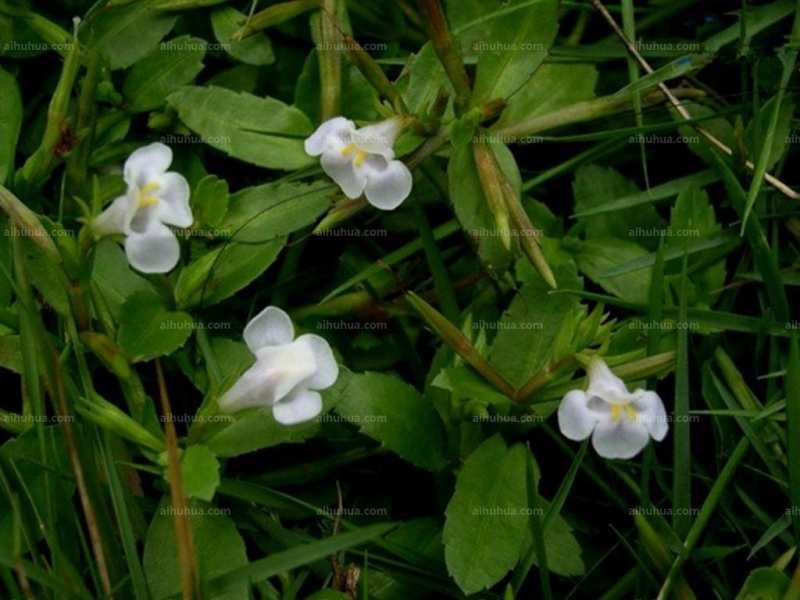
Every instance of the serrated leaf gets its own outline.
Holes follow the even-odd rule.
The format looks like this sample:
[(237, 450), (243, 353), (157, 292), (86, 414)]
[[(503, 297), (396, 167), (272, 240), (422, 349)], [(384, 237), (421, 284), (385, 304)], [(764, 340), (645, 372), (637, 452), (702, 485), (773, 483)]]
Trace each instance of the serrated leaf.
[[(448, 168), (450, 197), (457, 217), (466, 234), (471, 237), (477, 248), (477, 252), (483, 263), (499, 271), (508, 266), (512, 257), (510, 252), (504, 247), (497, 223), (489, 207), (489, 203), (483, 191), (471, 145), (454, 148)], [(503, 171), (516, 190), (520, 188), (520, 176), (513, 156), (503, 144), (492, 143), (491, 147)]]
[(309, 185), (293, 183), (271, 183), (244, 189), (231, 196), (227, 215), (220, 227), (229, 230), (238, 242), (266, 242), (291, 233), (311, 224), (330, 207), (329, 195), (337, 188), (321, 183)]
[[(612, 214), (599, 214), (579, 219), (579, 223), (584, 226), (587, 239), (612, 237), (628, 241), (636, 241), (649, 250), (655, 250), (658, 245), (658, 237), (653, 235), (632, 238), (639, 229), (649, 232), (665, 229), (665, 223), (658, 215), (653, 206), (647, 204), (616, 211)], [(577, 169), (572, 187), (575, 200), (575, 213), (581, 213), (593, 210), (618, 199), (638, 193), (639, 189), (635, 183), (627, 179), (614, 169), (593, 165), (586, 165)]]
[(310, 121), (302, 112), (274, 98), (263, 98), (218, 87), (185, 87), (168, 96), (168, 103), (175, 108), (184, 124), (196, 133), (204, 137), (206, 143), (236, 158), (254, 165), (270, 168), (292, 170), (307, 166), (316, 162), (304, 151), (303, 142), (313, 131)]
[(205, 55), (205, 40), (193, 38), (187, 35), (171, 40), (169, 44), (155, 49), (144, 58), (136, 63), (127, 76), (123, 88), (123, 94), (128, 104), (128, 109), (133, 112), (142, 112), (152, 110), (163, 105), (168, 95), (184, 85), (192, 81), (203, 68), (203, 59)]
[(0, 68), (0, 104), (4, 107), (0, 114), (0, 186), (4, 183), (9, 173), (13, 171), (16, 146), (22, 122), (22, 104), (20, 92), (14, 77)]
[[(722, 228), (717, 222), (715, 212), (705, 191), (697, 183), (692, 183), (682, 190), (671, 213), (670, 228), (673, 234), (667, 238), (668, 247), (688, 249), (691, 243), (699, 240), (701, 236), (715, 236), (722, 232)], [(692, 272), (691, 280), (697, 291), (697, 302), (710, 307), (718, 295), (714, 292), (724, 285), (726, 274), (725, 262), (721, 261), (698, 272)], [(689, 258), (689, 266), (703, 260), (708, 253), (700, 253)]]
[(421, 47), (419, 52), (410, 59), (407, 67), (408, 71), (407, 85), (404, 96), (406, 104), (411, 112), (415, 112), (429, 109), (441, 90), (447, 93), (452, 97), (454, 93), (454, 89), (430, 42)]
[(608, 292), (624, 300), (641, 304), (647, 305), (649, 296), (650, 280), (652, 276), (652, 266), (612, 277), (604, 276), (613, 269), (628, 262), (648, 257), (649, 253), (642, 247), (634, 243), (612, 238), (600, 238), (585, 241), (580, 244), (574, 255), (576, 263), (580, 271)]
[(96, 12), (80, 30), (82, 43), (90, 43), (96, 46), (107, 59), (112, 70), (129, 67), (150, 53), (175, 24), (177, 16), (171, 13), (157, 12), (151, 9), (159, 0), (141, 0), (120, 6), (108, 6)]
[(465, 399), (479, 399), (489, 403), (507, 407), (511, 401), (508, 397), (501, 393), (470, 367), (461, 366), (443, 368), (430, 384), (436, 387), (448, 390)]
[[(248, 564), (245, 545), (233, 521), (210, 504), (197, 500), (189, 500), (187, 504), (187, 518), (191, 532), (199, 577), (203, 583)], [(181, 594), (180, 570), (176, 549), (175, 528), (169, 499), (165, 497), (159, 505), (147, 531), (143, 559), (146, 578), (153, 598), (164, 598)], [(217, 600), (240, 600), (250, 596), (248, 581), (243, 580), (230, 590), (213, 596)]]
[[(490, 0), (483, 8), (483, 16), (474, 22), (481, 34), (472, 44), (472, 50), (478, 52), (478, 62), (472, 102), (475, 107), (495, 99), (507, 98), (519, 90), (542, 63), (555, 39), (558, 28), (559, 0), (512, 0), (508, 1)], [(472, 28), (472, 24), (468, 24), (459, 33)]]
[(227, 54), (244, 63), (256, 66), (262, 66), (270, 64), (276, 60), (269, 37), (263, 32), (258, 32), (243, 40), (235, 42), (231, 41), (231, 36), (241, 27), (240, 23), (246, 20), (246, 15), (231, 7), (220, 7), (211, 13), (211, 22), (215, 37)]
[(221, 245), (192, 263), (181, 272), (175, 288), (175, 303), (182, 309), (197, 306), (209, 306), (224, 300), (249, 284), (272, 264), (284, 246), (285, 238), (280, 238), (263, 244), (242, 244), (231, 242)]
[(16, 373), (22, 373), (23, 361), (19, 336), (15, 335), (2, 335), (0, 338), (0, 367), (8, 369)]
[(94, 249), (95, 254), (92, 275), (92, 281), (98, 288), (112, 317), (118, 319), (120, 308), (128, 297), (134, 293), (146, 291), (156, 293), (156, 290), (149, 281), (132, 270), (123, 250), (117, 243), (106, 239), (98, 241)]
[[(565, 325), (574, 322), (576, 313), (583, 314), (583, 310), (577, 297), (552, 295), (549, 287), (539, 278), (539, 282), (524, 284), (498, 322), (498, 331), (490, 350), (489, 363), (515, 387), (520, 388), (535, 374), (554, 360), (562, 357), (553, 355), (557, 350), (555, 343)], [(560, 289), (582, 289), (582, 283), (572, 263), (560, 263), (553, 269)]]
[[(285, 443), (300, 443), (319, 433), (322, 416), (310, 421), (288, 426), (277, 422), (274, 418), (271, 405), (261, 408), (244, 410), (230, 416), (234, 422), (216, 430), (204, 444), (220, 457), (232, 457)], [(343, 368), (336, 383), (331, 387), (320, 392), (323, 400), (323, 415), (338, 404), (343, 390), (347, 387), (352, 374)], [(230, 361), (221, 363), (233, 372), (243, 372), (253, 361), (252, 353), (249, 360), (235, 368)]]
[(118, 344), (129, 359), (135, 362), (147, 360), (170, 353), (182, 347), (192, 332), (194, 321), (188, 313), (168, 310), (158, 295), (148, 291), (135, 293), (127, 298), (120, 309)]
[[(545, 536), (545, 544), (548, 569), (552, 572), (565, 577), (573, 577), (583, 575), (585, 571), (585, 566), (581, 557), (581, 548), (569, 525), (559, 514), (553, 521)], [(540, 504), (546, 515), (549, 509), (550, 503), (540, 498)], [(534, 560), (534, 564), (538, 564), (538, 560)]]
[(748, 577), (742, 589), (736, 597), (736, 600), (783, 600), (790, 583), (789, 577), (779, 570), (775, 568), (762, 567), (753, 570)]
[(554, 111), (576, 103), (594, 98), (594, 90), (599, 74), (595, 66), (587, 64), (551, 64), (545, 63), (539, 67), (530, 79), (508, 101), (508, 106), (495, 127), (503, 127), (539, 115)]
[(484, 442), (468, 456), (457, 478), (455, 492), (446, 510), (446, 520), (443, 536), (448, 571), (465, 594), (476, 593), (499, 582), (519, 560), (530, 516), (524, 513), (527, 506), (526, 461), (527, 448), (520, 443), (508, 448), (502, 437), (496, 435)]
[(289, 426), (276, 422), (272, 413), (272, 406), (264, 408), (247, 410), (234, 415), (235, 421), (204, 442), (215, 454), (221, 457), (233, 457), (287, 443), (299, 443), (316, 435), (319, 431), (319, 424), (316, 420)]
[(181, 473), (185, 492), (188, 497), (211, 502), (216, 490), (220, 483), (220, 465), (214, 452), (204, 445), (191, 445), (181, 455)]
[[(781, 104), (777, 124), (770, 147), (763, 149), (770, 153), (766, 165), (767, 172), (776, 165), (783, 155), (791, 137), (792, 129), (792, 121), (795, 109), (795, 104), (791, 95), (787, 93)], [(762, 149), (763, 141), (760, 136), (764, 136), (767, 131), (778, 96), (776, 95), (767, 101), (760, 109), (758, 114), (750, 123), (745, 134), (745, 141), (752, 161), (756, 162), (758, 154)]]
[(415, 389), (396, 377), (377, 373), (354, 374), (342, 392), (336, 411), (359, 428), (362, 433), (382, 444), (416, 466), (435, 471), (440, 469), (447, 463), (444, 456), (445, 436), (443, 423), (431, 403)]
[[(341, 87), (341, 116), (358, 121), (376, 121), (382, 119), (375, 107), (380, 104), (377, 93), (357, 67), (346, 60), (342, 66)], [(314, 122), (318, 122), (322, 119), (320, 115), (321, 97), (318, 53), (315, 49), (309, 55), (298, 78), (294, 96), (295, 106), (301, 110)]]
[(195, 218), (195, 222), (212, 226), (217, 226), (226, 215), (229, 203), (228, 182), (213, 175), (208, 175), (201, 180), (196, 187), (191, 197), (191, 202)]

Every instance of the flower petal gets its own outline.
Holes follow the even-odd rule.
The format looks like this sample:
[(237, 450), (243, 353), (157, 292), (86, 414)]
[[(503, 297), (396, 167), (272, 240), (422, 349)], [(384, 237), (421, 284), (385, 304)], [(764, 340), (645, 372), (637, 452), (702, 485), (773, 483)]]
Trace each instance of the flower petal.
[(158, 179), (159, 188), (155, 194), (161, 201), (157, 204), (158, 208), (158, 217), (161, 222), (179, 227), (190, 227), (194, 220), (189, 204), (190, 190), (188, 182), (181, 174), (174, 172), (169, 172), (161, 175)]
[(345, 145), (355, 130), (355, 126), (353, 122), (343, 117), (336, 117), (321, 124), (313, 134), (305, 140), (304, 144), (305, 152), (311, 156), (317, 156), (321, 155), (330, 149), (340, 150), (341, 146)]
[(323, 405), (320, 393), (305, 389), (298, 389), (281, 401), (273, 406), (273, 414), (276, 421), (285, 425), (291, 425), (311, 420), (321, 413)]
[(632, 400), (632, 398), (623, 380), (618, 377), (614, 374), (603, 360), (596, 356), (591, 359), (587, 369), (589, 380), (589, 385), (587, 391), (588, 396), (596, 396), (608, 402), (615, 404), (625, 404)]
[(125, 242), (125, 249), (130, 264), (136, 269), (144, 273), (166, 273), (170, 271), (177, 265), (180, 255), (180, 248), (178, 240), (172, 231), (167, 227), (159, 223), (158, 222), (141, 234), (134, 231), (129, 232)]
[(611, 459), (628, 459), (634, 457), (647, 445), (650, 436), (647, 427), (642, 423), (635, 422), (624, 415), (617, 419), (598, 422), (592, 437), (592, 445), (600, 456)]
[(257, 362), (244, 373), (216, 402), (223, 413), (233, 413), (243, 409), (266, 406), (272, 404), (269, 392), (270, 381), (263, 364)]
[(301, 340), (310, 345), (314, 354), (317, 368), (314, 374), (303, 382), (301, 386), (316, 390), (326, 389), (331, 386), (336, 382), (339, 372), (339, 368), (329, 344), (324, 338), (314, 334), (304, 334), (297, 338), (298, 343)]
[(130, 186), (140, 188), (154, 181), (166, 172), (172, 161), (173, 155), (171, 148), (160, 142), (156, 142), (149, 145), (139, 148), (132, 153), (126, 161), (124, 167), (124, 180)]
[(393, 160), (382, 170), (375, 169), (370, 167), (367, 175), (366, 196), (370, 204), (382, 210), (392, 210), (396, 208), (407, 198), (411, 191), (413, 183), (413, 178), (407, 166), (401, 161)]
[(353, 142), (357, 144), (358, 148), (372, 154), (376, 154), (381, 156), (387, 161), (391, 161), (394, 157), (393, 146), (401, 128), (401, 124), (399, 118), (392, 118), (379, 123), (364, 127), (355, 131), (353, 135)]
[(575, 441), (580, 441), (589, 437), (600, 419), (600, 415), (590, 410), (587, 405), (588, 398), (582, 390), (573, 390), (566, 394), (559, 406), (557, 415), (559, 428), (562, 434), (569, 439)]
[(363, 165), (359, 168), (355, 167), (353, 160), (353, 154), (346, 154), (339, 150), (331, 150), (325, 152), (322, 156), (321, 161), (321, 165), (326, 174), (330, 176), (339, 186), (347, 197), (351, 199), (355, 199), (361, 196), (367, 184), (367, 176)]
[(128, 196), (120, 196), (113, 201), (110, 205), (92, 220), (91, 226), (94, 233), (99, 236), (109, 235), (124, 232), (127, 220), (128, 210)]
[(667, 414), (663, 403), (658, 394), (654, 392), (639, 389), (634, 392), (634, 398), (633, 403), (636, 409), (637, 415), (637, 421), (644, 424), (647, 428), (652, 438), (658, 441), (662, 441), (665, 437), (669, 429)]
[(223, 412), (230, 413), (249, 408), (271, 406), (291, 395), (301, 382), (312, 376), (316, 369), (313, 351), (309, 344), (295, 342), (278, 346), (265, 346), (258, 350), (256, 363), (238, 379), (217, 401), (218, 405)]
[(262, 348), (269, 346), (279, 346), (291, 343), (294, 337), (294, 328), (288, 315), (278, 307), (268, 306), (251, 320), (245, 328), (243, 334), (246, 344), (254, 354)]
[(313, 348), (307, 341), (296, 340), (289, 344), (278, 346), (266, 346), (259, 349), (256, 353), (258, 365), (263, 369), (264, 377), (269, 380), (267, 403), (272, 404), (281, 400), (288, 395), (316, 372), (317, 366)]

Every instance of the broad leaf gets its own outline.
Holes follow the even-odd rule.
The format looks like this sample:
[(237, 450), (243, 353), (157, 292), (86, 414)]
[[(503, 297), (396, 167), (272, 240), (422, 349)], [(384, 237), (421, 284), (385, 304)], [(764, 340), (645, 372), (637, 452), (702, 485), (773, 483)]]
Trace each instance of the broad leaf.
[(496, 435), (482, 443), (466, 460), (457, 477), (456, 490), (446, 510), (446, 520), (443, 536), (448, 571), (465, 594), (474, 594), (499, 582), (519, 560), (530, 517), (526, 512), (527, 504), (526, 465), (526, 447), (520, 443), (508, 448), (502, 437)]
[(250, 65), (261, 66), (273, 63), (275, 59), (270, 40), (264, 32), (259, 32), (241, 41), (231, 41), (231, 36), (241, 27), (240, 23), (246, 19), (246, 15), (231, 7), (227, 6), (214, 10), (211, 15), (211, 22), (216, 39), (224, 50), (232, 57), (242, 62)]
[(175, 288), (175, 301), (181, 309), (197, 306), (210, 306), (227, 298), (246, 286), (262, 273), (274, 262), (284, 245), (284, 237), (269, 242), (260, 244), (244, 244), (229, 242), (221, 245), (192, 263), (181, 272)]
[(141, 112), (155, 109), (163, 105), (168, 95), (184, 85), (190, 83), (203, 68), (203, 59), (205, 55), (205, 40), (183, 36), (170, 41), (169, 45), (157, 48), (133, 67), (125, 80), (122, 91), (131, 112)]
[(277, 169), (292, 170), (313, 164), (314, 160), (304, 152), (303, 142), (313, 131), (310, 121), (302, 112), (274, 98), (263, 98), (218, 87), (185, 87), (170, 95), (168, 101), (178, 112), (181, 119), (185, 125), (204, 138), (206, 143), (236, 158), (255, 165)]
[[(190, 500), (186, 517), (189, 523), (200, 580), (205, 583), (218, 576), (248, 564), (245, 545), (232, 519), (222, 513), (211, 504), (197, 500)], [(181, 593), (180, 570), (178, 562), (177, 544), (172, 506), (168, 497), (163, 497), (147, 532), (144, 551), (144, 570), (153, 598), (164, 598)], [(226, 592), (212, 596), (218, 600), (241, 600), (250, 596), (248, 581), (243, 580)]]
[(192, 331), (195, 322), (188, 313), (168, 310), (159, 296), (149, 291), (135, 293), (127, 298), (120, 309), (118, 344), (129, 359), (133, 361), (142, 361), (171, 353), (184, 345)]
[(22, 104), (20, 92), (14, 77), (0, 69), (0, 103), (4, 107), (0, 114), (0, 186), (4, 183), (7, 177), (14, 167), (14, 156), (22, 121)]
[(173, 27), (177, 19), (175, 13), (157, 12), (151, 9), (160, 0), (140, 0), (126, 4), (102, 7), (86, 20), (80, 30), (80, 37), (83, 43), (90, 43), (97, 46), (100, 51), (107, 59), (111, 68), (116, 69), (129, 67), (150, 53)]
[(413, 464), (434, 471), (441, 469), (445, 464), (444, 452), (445, 444), (444, 426), (431, 403), (414, 388), (396, 377), (376, 373), (354, 374), (342, 392), (336, 411), (348, 421), (359, 427), (362, 433), (374, 439)]
[(311, 185), (291, 183), (271, 183), (242, 190), (231, 196), (227, 215), (220, 228), (230, 231), (230, 235), (238, 242), (258, 243), (270, 241), (298, 230), (313, 223), (330, 206), (329, 195), (337, 189), (333, 186), (320, 183)]

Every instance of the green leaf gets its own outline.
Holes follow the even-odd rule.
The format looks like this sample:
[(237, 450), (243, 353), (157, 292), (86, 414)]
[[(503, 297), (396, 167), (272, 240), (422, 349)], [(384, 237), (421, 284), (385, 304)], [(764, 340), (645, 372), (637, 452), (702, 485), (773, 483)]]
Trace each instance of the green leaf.
[(274, 98), (263, 98), (218, 87), (185, 87), (169, 95), (168, 101), (178, 112), (183, 123), (196, 133), (203, 136), (206, 143), (240, 160), (259, 166), (277, 169), (293, 170), (313, 164), (315, 160), (305, 153), (303, 142), (313, 131), (310, 121), (302, 112)]
[[(378, 94), (355, 65), (346, 61), (342, 66), (341, 89), (341, 116), (358, 121), (376, 121), (382, 118), (376, 110), (376, 106), (380, 105)], [(294, 95), (295, 106), (302, 111), (314, 122), (320, 122), (321, 89), (320, 81), (318, 53), (315, 49), (309, 55), (304, 65), (303, 70), (298, 79)]]
[[(695, 103), (683, 105), (694, 119), (703, 119), (701, 126), (730, 148), (735, 148), (734, 131), (730, 123), (723, 117), (712, 118), (715, 112), (711, 108)], [(716, 152), (715, 147), (703, 136), (698, 134), (691, 125), (681, 125), (678, 129), (680, 135), (688, 139), (686, 145), (691, 151), (705, 160), (712, 166), (716, 164), (714, 159), (710, 155)], [(731, 161), (730, 157), (725, 154), (724, 161)]]
[[(585, 566), (581, 557), (581, 548), (568, 523), (559, 514), (552, 522), (545, 535), (545, 544), (548, 570), (565, 577), (573, 577), (583, 575), (585, 571)], [(541, 508), (547, 513), (550, 505), (546, 500), (540, 499)], [(538, 564), (538, 560), (534, 557), (534, 564)]]
[(22, 373), (23, 361), (19, 336), (15, 335), (4, 335), (0, 337), (0, 367), (8, 369), (16, 373)]
[[(688, 249), (692, 241), (697, 241), (702, 237), (713, 237), (722, 233), (722, 228), (717, 222), (715, 213), (707, 194), (699, 185), (692, 183), (682, 190), (671, 213), (670, 230), (674, 234), (667, 238), (668, 247)], [(697, 301), (709, 307), (717, 297), (716, 290), (724, 285), (726, 274), (725, 263), (723, 261), (692, 274), (691, 279), (698, 294)], [(704, 259), (704, 252), (690, 258), (689, 265), (693, 265)]]
[(182, 309), (198, 306), (211, 306), (229, 297), (249, 284), (272, 264), (284, 246), (285, 238), (280, 238), (263, 244), (240, 244), (235, 242), (225, 243), (193, 262), (180, 273), (175, 289), (175, 298), (177, 306)]
[[(576, 296), (564, 297), (550, 294), (551, 288), (538, 277), (538, 281), (523, 285), (497, 324), (497, 333), (489, 354), (489, 363), (517, 389), (553, 360), (561, 357), (553, 354), (560, 350), (555, 343), (564, 327), (572, 324), (585, 312)], [(560, 289), (582, 289), (582, 282), (572, 261), (552, 267)]]
[[(477, 252), (483, 263), (499, 271), (507, 267), (512, 258), (510, 252), (504, 247), (500, 233), (481, 184), (471, 145), (454, 148), (448, 168), (450, 198), (453, 203), (456, 215), (464, 230), (477, 246)], [(490, 145), (501, 167), (516, 190), (521, 188), (520, 178), (516, 163), (508, 148), (502, 144), (492, 143)]]
[(588, 64), (561, 64), (542, 64), (527, 82), (508, 101), (508, 105), (495, 127), (507, 126), (535, 116), (555, 111), (581, 101), (589, 100), (595, 97), (594, 90), (599, 76), (596, 66)]
[[(613, 169), (594, 165), (586, 165), (577, 169), (572, 187), (575, 198), (575, 213), (583, 213), (596, 209), (616, 200), (639, 192), (638, 186)], [(601, 214), (579, 219), (579, 224), (585, 228), (586, 239), (615, 237), (624, 240), (630, 240), (632, 235), (639, 228), (646, 230), (662, 230), (666, 226), (652, 205), (640, 205), (608, 214)], [(649, 250), (655, 250), (658, 245), (658, 236), (637, 237), (636, 241)]]
[(26, 273), (35, 288), (41, 293), (44, 300), (55, 312), (65, 317), (70, 314), (68, 293), (66, 289), (66, 278), (60, 266), (55, 265), (51, 259), (42, 252), (41, 248), (34, 243), (29, 236), (20, 236), (24, 256)]
[(451, 391), (458, 396), (467, 399), (479, 399), (489, 403), (507, 407), (511, 402), (509, 398), (496, 390), (497, 389), (471, 368), (466, 366), (450, 367), (442, 369), (432, 382), (433, 386)]
[[(792, 132), (792, 119), (796, 108), (791, 95), (786, 95), (781, 104), (777, 124), (770, 147), (765, 149), (769, 154), (766, 165), (768, 171), (776, 165), (783, 155), (789, 142)], [(760, 109), (758, 114), (750, 123), (745, 134), (745, 141), (751, 159), (755, 162), (762, 146), (763, 141), (762, 137), (766, 134), (778, 96), (776, 95), (766, 102)]]
[(16, 146), (22, 122), (22, 102), (20, 92), (14, 77), (0, 68), (0, 103), (4, 107), (0, 114), (0, 186), (4, 183), (8, 175), (13, 171)]
[(160, 0), (139, 0), (124, 5), (108, 6), (96, 11), (80, 30), (80, 38), (83, 43), (94, 44), (107, 59), (112, 70), (129, 67), (150, 53), (172, 28), (177, 20), (177, 16), (173, 14), (153, 11), (152, 7)]
[(233, 416), (235, 421), (204, 442), (218, 457), (233, 457), (286, 443), (299, 443), (316, 435), (319, 431), (319, 424), (316, 420), (289, 426), (276, 422), (272, 414), (272, 406), (240, 412)]
[[(480, 34), (480, 38), (474, 41), (472, 50), (478, 52), (478, 62), (473, 94), (473, 105), (478, 106), (498, 98), (507, 98), (516, 92), (529, 79), (546, 57), (558, 31), (559, 0), (513, 0), (506, 2), (491, 0), (483, 4), (483, 17), (474, 22)], [(472, 25), (467, 25), (464, 29), (469, 30)]]
[(128, 297), (135, 293), (144, 291), (157, 292), (151, 283), (131, 269), (124, 252), (118, 244), (107, 239), (98, 241), (94, 249), (95, 254), (92, 275), (92, 282), (96, 286), (113, 318), (118, 321), (120, 308)]
[(380, 537), (396, 526), (394, 523), (383, 523), (362, 528), (288, 549), (255, 561), (246, 566), (229, 572), (213, 580), (209, 587), (210, 596), (216, 600), (224, 597), (218, 595), (244, 583), (254, 583), (311, 563), (347, 549), (359, 546)]
[[(289, 426), (279, 423), (274, 418), (271, 406), (240, 411), (231, 416), (233, 423), (211, 433), (210, 438), (203, 443), (220, 457), (232, 457), (285, 443), (300, 443), (318, 434), (320, 429), (321, 416), (313, 420)], [(320, 392), (323, 400), (323, 415), (332, 409), (340, 400), (342, 392), (347, 388), (351, 375), (346, 369), (342, 369), (336, 383), (331, 387)], [(249, 358), (236, 366), (228, 357), (220, 361), (220, 366), (232, 373), (241, 373), (253, 363), (253, 356), (248, 350)], [(218, 348), (230, 348), (230, 344), (223, 345), (220, 339), (214, 346)], [(234, 348), (231, 353), (237, 352)]]
[(307, 600), (352, 600), (352, 597), (336, 590), (330, 589), (325, 589), (315, 593), (310, 596), (305, 599)]
[(189, 497), (207, 501), (211, 501), (220, 482), (220, 465), (214, 452), (204, 445), (190, 445), (181, 455), (181, 471), (185, 493)]
[(465, 594), (476, 593), (499, 582), (519, 559), (530, 518), (527, 514), (526, 449), (521, 443), (509, 448), (498, 434), (484, 442), (468, 456), (457, 478), (455, 492), (446, 510), (446, 521), (443, 534), (448, 571)]
[(354, 374), (342, 392), (336, 411), (350, 422), (358, 426), (362, 433), (379, 442), (414, 465), (434, 471), (441, 469), (446, 463), (444, 455), (445, 445), (445, 435), (443, 423), (431, 403), (415, 389), (396, 377), (377, 373)]
[(169, 311), (159, 296), (149, 291), (143, 291), (129, 296), (120, 308), (118, 344), (129, 359), (135, 362), (147, 360), (170, 353), (183, 346), (193, 330), (194, 321), (189, 313)]
[[(410, 59), (407, 67), (408, 71), (407, 87), (405, 91), (404, 98), (408, 108), (412, 113), (427, 110), (437, 97), (441, 90), (453, 97), (455, 92), (449, 79), (430, 42), (421, 47), (419, 52)], [(406, 80), (401, 80), (401, 83), (406, 83)]]
[(574, 255), (579, 270), (606, 291), (624, 300), (644, 305), (648, 304), (650, 281), (652, 274), (652, 266), (612, 277), (604, 276), (612, 269), (628, 262), (649, 257), (649, 253), (637, 244), (617, 239), (605, 238), (588, 240), (580, 244)]
[(330, 207), (329, 196), (337, 187), (318, 182), (311, 185), (296, 183), (272, 183), (244, 189), (231, 196), (227, 215), (220, 227), (231, 231), (236, 241), (256, 243), (269, 241), (296, 231), (311, 224)]
[[(230, 571), (246, 566), (248, 562), (245, 545), (232, 519), (222, 513), (212, 505), (198, 500), (188, 500), (187, 513), (197, 564), (197, 571), (203, 583)], [(144, 552), (144, 570), (153, 599), (181, 593), (180, 572), (171, 503), (168, 497), (164, 496), (147, 531)], [(239, 600), (250, 597), (249, 586), (245, 580), (214, 596), (215, 600)]]
[(241, 28), (240, 23), (246, 19), (246, 15), (231, 7), (226, 6), (214, 10), (211, 15), (211, 22), (215, 37), (223, 49), (232, 57), (246, 64), (257, 66), (264, 66), (274, 62), (275, 58), (269, 37), (263, 32), (258, 32), (243, 40), (236, 42), (231, 41), (232, 34)]
[(742, 589), (736, 597), (736, 600), (783, 600), (786, 592), (789, 586), (789, 580), (788, 576), (776, 568), (762, 567), (753, 570), (749, 575)]
[(228, 182), (213, 175), (208, 175), (199, 182), (192, 195), (191, 200), (196, 223), (218, 226), (228, 211), (229, 201)]
[(143, 59), (135, 64), (126, 78), (123, 88), (123, 94), (128, 104), (129, 111), (142, 112), (152, 110), (161, 106), (165, 103), (167, 96), (182, 86), (191, 82), (202, 69), (206, 43), (203, 39), (182, 36), (169, 42), (169, 44), (155, 49)]

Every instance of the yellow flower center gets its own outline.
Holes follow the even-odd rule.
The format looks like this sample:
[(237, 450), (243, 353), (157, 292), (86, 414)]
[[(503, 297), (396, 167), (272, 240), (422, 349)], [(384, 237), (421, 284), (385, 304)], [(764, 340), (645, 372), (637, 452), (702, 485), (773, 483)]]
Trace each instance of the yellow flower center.
[(633, 407), (629, 403), (624, 405), (620, 405), (614, 404), (611, 408), (611, 417), (613, 421), (617, 421), (621, 416), (623, 409), (627, 417), (632, 421), (636, 421), (636, 413)]
[(141, 208), (152, 205), (157, 204), (159, 201), (159, 198), (153, 194), (160, 189), (160, 184), (156, 182), (151, 182), (139, 188), (139, 196), (138, 207)]
[(358, 152), (354, 160), (354, 164), (356, 167), (361, 166), (368, 156), (368, 152), (358, 149), (356, 144), (350, 143), (345, 146), (342, 150), (342, 155), (345, 156), (351, 154), (357, 150)]

